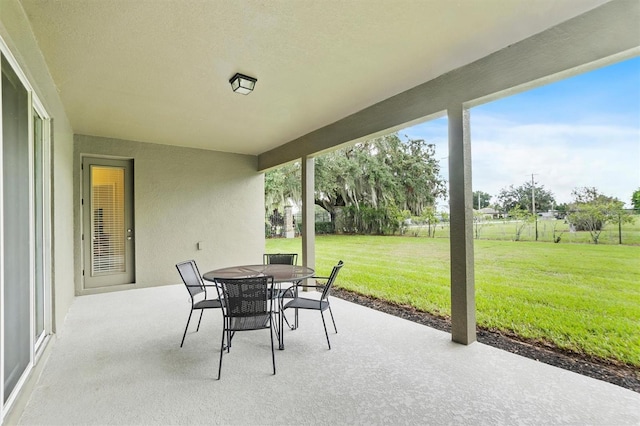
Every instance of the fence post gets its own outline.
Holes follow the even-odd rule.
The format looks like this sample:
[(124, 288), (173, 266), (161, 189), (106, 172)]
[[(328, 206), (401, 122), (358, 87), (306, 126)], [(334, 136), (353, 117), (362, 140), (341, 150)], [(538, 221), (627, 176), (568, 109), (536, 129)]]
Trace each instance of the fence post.
[(619, 244), (622, 245), (622, 238), (621, 229), (622, 217), (620, 213), (618, 215), (618, 222), (619, 240)]

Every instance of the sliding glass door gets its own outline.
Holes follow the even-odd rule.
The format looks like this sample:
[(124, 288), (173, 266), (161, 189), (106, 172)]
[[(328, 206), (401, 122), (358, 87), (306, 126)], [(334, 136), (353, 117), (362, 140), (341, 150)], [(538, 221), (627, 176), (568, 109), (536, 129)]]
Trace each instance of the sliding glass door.
[(50, 121), (14, 60), (6, 55), (5, 47), (0, 43), (1, 68), (0, 91), (1, 97), (0, 120), (1, 138), (0, 157), (0, 318), (0, 380), (2, 384), (0, 391), (0, 403), (3, 417), (15, 399), (16, 395), (34, 364), (50, 331), (51, 306), (50, 247), (50, 167), (49, 163)]
[(3, 311), (4, 317), (4, 366), (4, 400), (6, 401), (31, 361), (31, 318), (30, 305), (31, 301), (30, 268), (30, 205), (29, 122), (28, 93), (3, 56), (2, 61), (2, 162), (3, 220), (2, 229), (3, 233), (2, 256), (3, 261), (4, 301)]

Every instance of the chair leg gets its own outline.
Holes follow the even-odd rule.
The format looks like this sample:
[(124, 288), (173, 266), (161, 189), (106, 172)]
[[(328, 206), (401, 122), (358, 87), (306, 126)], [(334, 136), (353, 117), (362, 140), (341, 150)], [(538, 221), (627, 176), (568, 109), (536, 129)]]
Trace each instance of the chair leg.
[(201, 313), (198, 324), (196, 332), (197, 331), (199, 331), (199, 329), (202, 318), (204, 310), (205, 309), (201, 309)]
[(227, 332), (228, 336), (226, 348), (227, 348), (227, 353), (231, 352), (230, 351), (231, 343), (233, 338), (235, 334), (235, 331), (229, 331)]
[(283, 316), (282, 317), (286, 323), (289, 328), (293, 330), (294, 329), (289, 323), (284, 311), (284, 303), (282, 298), (280, 298), (279, 305), (279, 314)]
[(331, 317), (334, 327), (334, 329), (337, 335), (337, 330), (334, 318), (332, 312), (331, 308), (329, 305), (329, 310)]
[(327, 341), (329, 349), (330, 350), (331, 348), (328, 334), (326, 326), (326, 323), (324, 317), (322, 309), (320, 312), (321, 314), (323, 325)]
[(224, 342), (225, 338), (225, 334), (228, 334), (228, 331), (224, 329), (223, 328), (222, 334), (222, 338), (220, 351), (219, 368), (218, 372), (218, 376), (217, 380), (220, 380), (221, 373), (222, 359), (225, 347)]
[(283, 318), (289, 328), (293, 330), (293, 328), (288, 321), (288, 320), (285, 314), (283, 313), (285, 312), (282, 312)]
[(183, 336), (180, 347), (183, 347), (183, 345), (186, 335), (190, 321), (191, 315), (192, 317), (193, 310), (193, 308), (190, 312)]
[[(273, 371), (274, 376), (276, 373), (275, 356), (274, 351), (273, 332), (273, 325), (271, 321), (270, 326), (271, 348), (272, 355)], [(269, 320), (272, 321), (272, 318)]]

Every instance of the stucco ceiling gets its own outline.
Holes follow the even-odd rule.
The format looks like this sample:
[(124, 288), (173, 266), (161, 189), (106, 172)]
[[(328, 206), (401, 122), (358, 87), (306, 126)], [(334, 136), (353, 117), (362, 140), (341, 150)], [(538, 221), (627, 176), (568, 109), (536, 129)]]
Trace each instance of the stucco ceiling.
[[(257, 155), (287, 142), (546, 29), (606, 2), (601, 0), (203, 0), (21, 0), (75, 133)], [(237, 71), (258, 78), (255, 92), (245, 96), (233, 93), (227, 80)]]

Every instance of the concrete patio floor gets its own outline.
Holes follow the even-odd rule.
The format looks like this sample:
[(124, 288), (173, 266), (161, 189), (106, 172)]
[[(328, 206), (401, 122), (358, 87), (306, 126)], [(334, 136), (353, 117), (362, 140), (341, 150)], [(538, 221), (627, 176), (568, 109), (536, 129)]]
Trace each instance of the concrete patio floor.
[(221, 312), (206, 311), (198, 334), (193, 322), (182, 349), (179, 345), (191, 303), (182, 284), (81, 297), (75, 300), (19, 423), (23, 425), (261, 424), (510, 424), (640, 425), (640, 394), (478, 343), (467, 346), (452, 343), (450, 334), (332, 297), (332, 305), (339, 333), (330, 332), (332, 350), (328, 350), (318, 312), (300, 312), (300, 329), (285, 331), (285, 350), (276, 352), (277, 375), (272, 375), (269, 336), (265, 330), (237, 334), (232, 351), (224, 356), (221, 381), (216, 380), (221, 332)]

